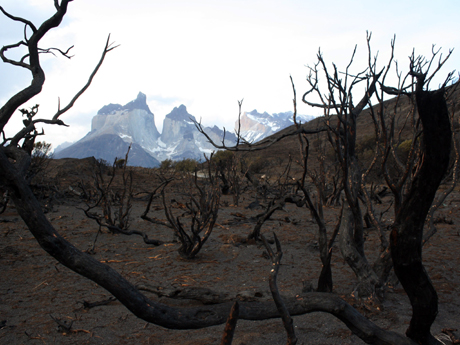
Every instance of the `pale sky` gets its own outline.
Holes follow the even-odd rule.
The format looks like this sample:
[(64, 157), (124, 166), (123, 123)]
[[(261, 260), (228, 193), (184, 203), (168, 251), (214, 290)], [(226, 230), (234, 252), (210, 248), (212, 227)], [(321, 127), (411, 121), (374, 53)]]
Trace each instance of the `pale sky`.
[[(40, 104), (39, 116), (49, 118), (56, 113), (58, 98), (64, 106), (84, 84), (99, 59), (108, 35), (114, 43), (121, 45), (109, 54), (91, 86), (70, 111), (60, 118), (71, 127), (44, 126), (46, 136), (39, 139), (50, 142), (55, 146), (65, 141), (77, 141), (90, 130), (91, 119), (102, 106), (111, 103), (127, 104), (141, 92), (147, 95), (147, 103), (154, 114), (157, 127), (161, 132), (163, 119), (174, 107), (184, 104), (191, 114), (208, 126), (217, 125), (232, 130), (238, 115), (238, 100), (244, 99), (242, 111), (258, 110), (272, 113), (292, 110), (292, 91), (289, 76), (294, 78), (298, 99), (298, 112), (302, 114), (319, 114), (318, 110), (309, 108), (301, 102), (301, 96), (307, 89), (306, 76), (308, 72), (306, 65), (314, 65), (319, 47), (328, 63), (335, 62), (342, 71), (346, 67), (356, 43), (358, 48), (354, 64), (355, 71), (362, 71), (367, 65), (366, 31), (372, 31), (372, 54), (379, 52), (379, 67), (386, 65), (390, 52), (390, 40), (396, 35), (396, 57), (402, 70), (407, 71), (409, 55), (414, 47), (416, 53), (431, 57), (432, 43), (441, 48), (444, 55), (453, 47), (453, 56), (440, 73), (440, 83), (450, 70), (460, 69), (460, 27), (458, 23), (460, 1), (456, 0), (409, 0), (366, 1), (252, 0), (129, 0), (75, 0), (69, 4), (67, 14), (61, 26), (50, 32), (42, 42), (41, 48), (56, 47), (65, 50), (73, 44), (73, 58), (69, 60), (61, 56), (42, 55), (42, 60), (47, 79), (42, 93), (25, 106)], [(12, 15), (29, 19), (37, 26), (54, 13), (54, 0), (1, 0), (1, 6)], [(29, 84), (31, 79), (28, 71), (0, 63), (0, 107), (15, 93)], [(17, 42), (23, 38), (23, 26), (8, 19), (0, 13), (0, 46)], [(11, 135), (22, 126), (20, 113), (7, 129), (7, 135)]]

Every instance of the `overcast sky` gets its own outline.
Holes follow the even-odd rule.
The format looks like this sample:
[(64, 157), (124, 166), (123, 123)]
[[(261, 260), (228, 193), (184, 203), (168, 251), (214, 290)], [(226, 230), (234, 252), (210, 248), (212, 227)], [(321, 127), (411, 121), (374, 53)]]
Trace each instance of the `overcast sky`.
[[(307, 86), (305, 79), (308, 71), (306, 67), (315, 63), (319, 47), (328, 63), (334, 62), (342, 69), (346, 66), (356, 43), (359, 49), (354, 63), (356, 71), (364, 69), (367, 63), (366, 31), (372, 31), (372, 54), (378, 53), (381, 68), (388, 62), (391, 38), (396, 34), (396, 57), (401, 67), (407, 72), (409, 55), (414, 47), (416, 53), (430, 56), (433, 43), (446, 55), (450, 48), (455, 48), (452, 57), (440, 74), (444, 78), (450, 70), (460, 69), (460, 27), (458, 23), (460, 0), (379, 1), (239, 0), (129, 0), (75, 0), (69, 4), (67, 14), (61, 26), (49, 33), (43, 41), (41, 47), (58, 47), (64, 50), (74, 44), (73, 58), (69, 60), (61, 56), (42, 55), (42, 59), (47, 78), (43, 92), (26, 105), (40, 104), (40, 116), (49, 118), (56, 112), (58, 99), (65, 105), (85, 82), (99, 59), (107, 37), (120, 46), (109, 54), (90, 88), (71, 110), (61, 118), (71, 127), (45, 126), (46, 136), (41, 138), (55, 146), (65, 141), (77, 141), (90, 130), (91, 119), (102, 106), (111, 103), (127, 104), (141, 92), (147, 94), (147, 102), (155, 117), (157, 127), (161, 131), (163, 119), (174, 107), (184, 104), (190, 113), (207, 125), (216, 125), (232, 130), (238, 115), (238, 101), (244, 98), (243, 111), (257, 110), (272, 113), (292, 110), (292, 90), (288, 76), (293, 76), (298, 96), (298, 112), (304, 114), (318, 114), (318, 110), (302, 105), (300, 99)], [(29, 19), (37, 26), (54, 13), (54, 0), (1, 0), (1, 6), (11, 14)], [(0, 63), (0, 105), (31, 82), (27, 71)], [(14, 43), (22, 39), (23, 27), (0, 14), (0, 46)], [(21, 115), (8, 127), (8, 135), (21, 126)]]

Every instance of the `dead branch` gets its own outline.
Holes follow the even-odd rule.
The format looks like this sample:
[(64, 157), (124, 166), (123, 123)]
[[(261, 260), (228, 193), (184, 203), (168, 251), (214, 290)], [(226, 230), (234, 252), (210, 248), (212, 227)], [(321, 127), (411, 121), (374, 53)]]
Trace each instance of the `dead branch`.
[[(39, 123), (52, 124), (62, 125), (67, 126), (59, 117), (71, 109), (81, 95), (88, 89), (92, 82), (95, 76), (102, 65), (107, 53), (108, 53), (119, 46), (114, 46), (110, 41), (110, 35), (109, 35), (106, 42), (103, 52), (100, 59), (98, 63), (91, 74), (87, 82), (75, 95), (68, 104), (62, 109), (58, 105), (58, 110), (52, 119), (37, 119), (32, 121), (14, 136), (11, 140), (10, 145), (16, 146), (20, 140), (30, 133), (35, 129), (35, 125)], [(2, 116), (2, 110), (7, 106), (9, 102), (0, 109), (0, 126), (5, 119), (8, 123), (9, 118), (6, 120), (7, 114)], [(3, 53), (0, 49), (0, 55)], [(13, 98), (17, 96), (13, 96)]]
[(126, 230), (119, 227), (115, 225), (111, 225), (101, 220), (104, 218), (102, 217), (90, 212), (90, 209), (86, 209), (78, 208), (84, 211), (85, 215), (89, 218), (95, 220), (98, 225), (107, 229), (112, 233), (116, 233), (125, 235), (129, 236), (134, 235), (142, 236), (144, 243), (149, 244), (156, 246), (161, 246), (164, 242), (157, 240), (153, 239), (149, 239), (148, 235), (141, 231), (137, 230)]
[[(446, 199), (452, 192), (457, 184), (459, 179), (460, 159), (460, 140), (453, 133), (453, 142), (454, 160), (453, 165), (451, 169), (451, 180), (447, 189), (440, 193), (431, 206), (430, 210), (427, 216), (428, 230), (424, 235), (423, 240), (423, 245), (434, 235), (436, 234), (437, 230), (436, 225), (435, 227), (436, 219), (434, 216), (435, 213), (444, 202)], [(451, 127), (454, 128), (455, 104), (452, 104), (450, 117)]]
[(99, 306), (107, 305), (112, 302), (117, 300), (115, 299), (117, 298), (111, 297), (108, 298), (103, 300), (93, 302), (89, 302), (85, 300), (81, 302), (78, 302), (82, 304), (84, 309), (90, 309)]
[(223, 143), (219, 145), (214, 142), (204, 130), (201, 124), (195, 121), (195, 125), (198, 131), (206, 137), (208, 141), (217, 149), (223, 149), (231, 151), (254, 151), (263, 150), (269, 147), (285, 138), (295, 135), (302, 134), (313, 134), (323, 132), (328, 129), (325, 127), (320, 127), (316, 129), (307, 129), (303, 127), (291, 129), (288, 129), (281, 134), (264, 139), (254, 144), (248, 142), (244, 140), (242, 145), (228, 146)]
[(170, 179), (165, 179), (151, 194), (150, 192), (149, 200), (147, 204), (146, 208), (144, 212), (141, 216), (141, 219), (151, 222), (153, 224), (162, 225), (170, 228), (173, 229), (172, 225), (169, 222), (158, 219), (154, 217), (153, 218), (148, 216), (152, 203), (157, 193), (161, 188), (162, 192), (166, 186), (171, 182), (173, 181), (173, 178), (168, 178)]
[[(181, 256), (187, 259), (192, 259), (196, 256), (211, 234), (216, 221), (218, 214), (220, 198), (220, 193), (217, 184), (217, 177), (212, 175), (210, 170), (208, 180), (202, 187), (198, 182), (197, 174), (195, 173), (193, 187), (198, 193), (198, 198), (195, 197), (192, 192), (188, 195), (190, 201), (185, 204), (190, 220), (190, 236), (186, 231), (179, 216), (175, 217), (170, 206), (166, 205), (164, 187), (161, 192), (162, 196), (164, 210), (167, 220), (173, 229), (181, 244), (178, 251)], [(202, 237), (200, 234), (204, 231)]]
[(272, 268), (270, 272), (269, 283), (270, 288), (274, 301), (283, 321), (283, 324), (286, 330), (288, 339), (287, 340), (287, 345), (295, 345), (297, 341), (294, 328), (293, 321), (285, 304), (279, 293), (277, 285), (277, 277), (281, 260), (283, 254), (280, 243), (275, 233), (273, 234), (276, 245), (276, 254), (272, 249), (270, 245), (267, 241), (263, 235), (260, 236), (270, 256), (272, 263)]
[(239, 313), (239, 304), (237, 300), (233, 305), (230, 311), (229, 317), (228, 317), (224, 331), (223, 337), (222, 338), (221, 345), (231, 345), (232, 343), (233, 337), (236, 327), (238, 319)]
[[(257, 241), (260, 240), (260, 236), (261, 236), (260, 232), (263, 225), (273, 214), (274, 212), (278, 210), (282, 210), (285, 204), (285, 198), (284, 198), (280, 200), (274, 200), (276, 199), (271, 200), (269, 204), (264, 212), (256, 216), (257, 220), (257, 222), (253, 230), (248, 236), (248, 240), (249, 240), (253, 239)], [(286, 196), (287, 199), (290, 196)]]

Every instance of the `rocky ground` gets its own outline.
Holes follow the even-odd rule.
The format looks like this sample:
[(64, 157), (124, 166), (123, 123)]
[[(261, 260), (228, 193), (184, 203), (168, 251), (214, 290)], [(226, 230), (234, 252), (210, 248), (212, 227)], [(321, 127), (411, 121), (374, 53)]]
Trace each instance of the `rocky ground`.
[[(165, 242), (157, 247), (145, 244), (141, 237), (109, 234), (106, 230), (96, 238), (99, 226), (84, 215), (85, 201), (69, 190), (69, 185), (79, 192), (78, 183), (91, 183), (90, 169), (87, 165), (71, 166), (67, 162), (53, 168), (51, 179), (60, 177), (59, 192), (53, 203), (46, 205), (49, 211), (47, 217), (62, 235), (82, 250), (94, 249), (93, 254), (95, 258), (112, 266), (138, 287), (151, 299), (177, 306), (198, 305), (198, 300), (171, 298), (166, 296), (185, 294), (196, 288), (207, 288), (219, 293), (222, 299), (261, 300), (270, 298), (268, 279), (271, 263), (262, 244), (244, 240), (255, 226), (255, 216), (263, 210), (247, 208), (255, 198), (245, 193), (236, 207), (231, 196), (223, 196), (216, 226), (209, 240), (195, 260), (186, 260), (177, 255), (179, 244), (173, 241), (172, 229), (149, 223), (140, 218), (147, 204), (146, 192), (154, 189), (153, 179), (148, 170), (139, 170), (137, 177), (137, 195), (133, 205), (131, 228), (146, 232), (151, 237)], [(110, 296), (104, 289), (64, 267), (42, 250), (16, 212), (12, 204), (0, 217), (0, 265), (1, 269), (0, 290), (0, 344), (220, 344), (224, 325), (197, 330), (169, 330), (138, 319), (116, 300), (89, 308), (91, 303), (109, 300)], [(444, 328), (460, 329), (460, 231), (460, 192), (453, 192), (445, 202), (437, 214), (443, 222), (437, 224), (438, 232), (424, 248), (424, 262), (439, 296), (439, 314), (432, 328), (434, 333), (439, 333)], [(278, 282), (282, 296), (296, 296), (306, 286), (315, 286), (321, 267), (317, 242), (317, 227), (306, 208), (300, 208), (289, 203), (282, 211), (277, 211), (261, 230), (270, 239), (276, 231), (284, 252)], [(366, 305), (350, 296), (357, 282), (353, 273), (341, 257), (339, 250), (335, 246), (332, 261), (332, 270), (335, 294), (344, 298), (382, 328), (404, 333), (411, 317), (410, 303), (400, 285), (387, 290), (384, 303), (378, 308)], [(314, 313), (293, 318), (299, 344), (364, 344), (342, 323), (329, 314)], [(286, 342), (286, 335), (280, 319), (262, 321), (239, 321), (233, 344), (282, 344)], [(366, 235), (366, 249), (370, 261), (375, 259), (380, 241), (375, 231), (369, 230)], [(325, 215), (330, 233), (336, 222), (339, 207), (328, 207)], [(165, 219), (161, 203), (158, 199), (153, 202), (150, 215)], [(181, 190), (179, 184), (169, 188), (167, 198), (178, 200)], [(180, 202), (172, 211), (181, 214)], [(389, 196), (384, 199), (385, 207), (392, 201)], [(387, 222), (391, 222), (391, 213), (387, 212)]]

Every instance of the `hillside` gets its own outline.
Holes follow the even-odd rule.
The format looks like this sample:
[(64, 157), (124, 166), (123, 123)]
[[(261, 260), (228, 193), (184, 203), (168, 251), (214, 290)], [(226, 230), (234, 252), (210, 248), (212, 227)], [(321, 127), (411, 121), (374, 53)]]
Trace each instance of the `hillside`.
[[(290, 156), (295, 161), (299, 159), (299, 142), (297, 136), (292, 136), (283, 139), (262, 151), (257, 151), (244, 154), (253, 157), (262, 157), (268, 161), (273, 162), (284, 167), (287, 163)], [(396, 133), (401, 132), (401, 137), (400, 142), (410, 138), (410, 130), (406, 124), (406, 117), (412, 107), (408, 98), (403, 96), (399, 101), (395, 98), (390, 99), (384, 102), (384, 107), (390, 114), (398, 103), (395, 123)], [(327, 141), (326, 133), (315, 135), (308, 135), (310, 146), (308, 168), (313, 169), (317, 168), (318, 145), (324, 147), (327, 158), (329, 158), (329, 164), (334, 164), (335, 161), (331, 146)], [(357, 146), (358, 148), (370, 139), (375, 138), (375, 127), (371, 115), (371, 110), (368, 108), (363, 111), (358, 118), (357, 127)], [(449, 110), (455, 116), (454, 126), (459, 126), (458, 122), (460, 115), (460, 86), (455, 88), (457, 84), (445, 90), (450, 94), (451, 90), (455, 90), (448, 101)], [(306, 129), (312, 130), (324, 126), (325, 121), (325, 117), (318, 117), (302, 125)], [(294, 124), (260, 141), (260, 143), (266, 143), (285, 134), (294, 129)], [(335, 126), (337, 122), (336, 116), (331, 116), (330, 121), (331, 125)], [(300, 172), (300, 168), (294, 164), (293, 167), (294, 171)], [(373, 110), (377, 111), (376, 106)]]

